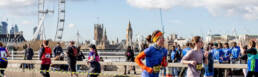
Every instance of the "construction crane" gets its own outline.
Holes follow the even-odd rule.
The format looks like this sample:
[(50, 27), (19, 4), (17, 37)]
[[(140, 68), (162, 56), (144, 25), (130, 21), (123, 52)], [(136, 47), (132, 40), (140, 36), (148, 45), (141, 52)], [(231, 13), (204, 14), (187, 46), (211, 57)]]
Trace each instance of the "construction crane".
[(38, 26), (37, 24), (36, 29), (33, 35), (32, 40), (41, 40), (46, 39), (45, 35), (44, 22), (46, 14), (50, 13), (54, 13), (54, 11), (52, 10), (45, 9), (45, 0), (38, 0)]
[(65, 0), (59, 0), (58, 3), (58, 19), (57, 23), (56, 32), (55, 39), (53, 40), (57, 41), (61, 41), (62, 39), (64, 29), (65, 19)]

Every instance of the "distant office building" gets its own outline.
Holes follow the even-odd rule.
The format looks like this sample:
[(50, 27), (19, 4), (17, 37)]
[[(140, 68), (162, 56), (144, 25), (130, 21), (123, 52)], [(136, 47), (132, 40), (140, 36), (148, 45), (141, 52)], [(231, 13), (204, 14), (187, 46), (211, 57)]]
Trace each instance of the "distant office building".
[(10, 34), (17, 34), (19, 31), (17, 24), (14, 25), (16, 26), (12, 26), (10, 30)]
[(0, 30), (0, 34), (7, 34), (8, 32), (7, 31), (8, 23), (6, 21), (2, 21), (0, 24), (0, 28), (1, 26)]
[(10, 32), (10, 34), (14, 34), (15, 32), (14, 31), (14, 27), (11, 27)]
[(14, 33), (18, 33), (19, 31), (18, 26), (19, 25), (15, 24), (14, 29)]

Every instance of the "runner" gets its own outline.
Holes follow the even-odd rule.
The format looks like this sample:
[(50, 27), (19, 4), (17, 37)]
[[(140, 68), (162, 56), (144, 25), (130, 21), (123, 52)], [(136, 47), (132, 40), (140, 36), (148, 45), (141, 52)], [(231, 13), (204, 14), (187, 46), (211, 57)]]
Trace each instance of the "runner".
[(49, 70), (49, 68), (51, 63), (51, 59), (52, 53), (51, 48), (48, 47), (49, 41), (48, 40), (44, 40), (43, 42), (43, 46), (40, 50), (39, 53), (39, 57), (41, 61), (41, 64), (40, 71), (41, 69), (40, 73), (41, 73), (43, 77), (50, 77)]
[[(7, 49), (3, 47), (3, 45), (2, 42), (0, 42), (0, 68), (1, 68), (0, 72), (1, 71), (1, 74), (0, 77), (6, 77), (5, 74), (4, 74), (5, 70), (4, 69), (7, 68), (7, 65), (8, 65), (8, 60), (7, 60), (7, 57), (9, 57), (11, 55), (9, 54)], [(3, 68), (3, 69), (2, 69)]]
[(71, 73), (71, 77), (75, 76), (78, 77), (78, 74), (76, 72), (76, 65), (78, 53), (78, 49), (73, 45), (75, 44), (74, 41), (70, 41), (70, 44), (68, 48), (66, 49), (68, 49), (67, 53), (68, 57), (67, 55), (68, 59), (68, 61), (69, 69)]
[(89, 71), (90, 75), (89, 73), (88, 77), (98, 77), (99, 73), (101, 73), (101, 67), (99, 62), (100, 58), (98, 54), (98, 52), (95, 45), (91, 45), (89, 46), (90, 52), (88, 58), (88, 62), (86, 63), (90, 63), (90, 67)]
[(182, 59), (181, 63), (189, 65), (188, 66), (187, 73), (187, 77), (200, 77), (202, 67), (203, 57), (203, 52), (202, 48), (203, 46), (203, 42), (200, 36), (194, 36), (192, 40), (192, 42), (194, 46), (195, 47), (191, 50), (187, 52), (187, 53)]
[[(160, 70), (162, 67), (166, 67), (167, 65), (166, 56), (167, 58), (167, 51), (165, 47), (164, 49), (164, 40), (163, 33), (161, 31), (157, 30), (156, 32), (155, 30), (151, 36), (151, 38), (147, 39), (149, 42), (154, 43), (154, 44), (150, 46), (142, 52), (138, 54), (136, 58), (135, 57), (135, 62), (143, 69), (142, 76), (143, 77), (159, 77), (159, 74)], [(143, 64), (141, 60), (143, 59), (144, 57), (146, 61), (146, 65)]]

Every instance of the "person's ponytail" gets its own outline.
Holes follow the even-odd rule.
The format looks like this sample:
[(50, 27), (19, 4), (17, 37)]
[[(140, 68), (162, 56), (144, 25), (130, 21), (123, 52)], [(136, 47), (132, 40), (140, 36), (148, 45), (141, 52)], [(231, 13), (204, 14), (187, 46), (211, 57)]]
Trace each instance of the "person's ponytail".
[(149, 35), (146, 37), (146, 41), (149, 43), (154, 43), (152, 41), (152, 37), (153, 36)]

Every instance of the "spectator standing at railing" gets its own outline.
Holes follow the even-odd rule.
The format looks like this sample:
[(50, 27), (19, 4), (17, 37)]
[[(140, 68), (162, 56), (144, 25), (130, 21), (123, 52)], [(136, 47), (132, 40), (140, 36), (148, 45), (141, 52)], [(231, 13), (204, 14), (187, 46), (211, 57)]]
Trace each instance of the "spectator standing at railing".
[(212, 54), (210, 46), (213, 46), (211, 44), (209, 45), (205, 48), (204, 55), (204, 62), (203, 60), (204, 64), (203, 62), (204, 66), (204, 72), (205, 70), (204, 74), (204, 77), (213, 77), (214, 73), (214, 66), (213, 53)]
[(223, 63), (230, 64), (230, 60), (231, 52), (231, 48), (230, 48), (228, 43), (224, 43), (223, 48), (224, 46), (223, 50), (224, 54), (223, 59)]
[[(214, 63), (219, 64), (221, 64), (223, 61), (224, 52), (222, 50), (222, 44), (220, 43), (215, 43), (212, 50), (214, 61)], [(215, 68), (217, 69), (214, 69), (214, 74), (215, 72), (214, 77), (222, 77), (223, 75), (222, 71), (223, 73), (223, 69), (219, 68)]]
[(6, 67), (7, 69), (8, 62), (7, 57), (11, 56), (10, 55), (8, 52), (8, 51), (4, 46), (3, 48), (3, 44), (4, 43), (0, 42), (0, 69), (1, 67), (0, 73), (1, 73), (0, 77), (6, 77), (6, 75), (4, 74)]
[(232, 54), (231, 64), (232, 63), (233, 64), (237, 64), (235, 63), (239, 64), (239, 60), (240, 56), (239, 58), (240, 54), (240, 47), (236, 45), (238, 44), (235, 42), (234, 43), (233, 41), (231, 50)]
[[(223, 57), (223, 62), (221, 63), (226, 64), (230, 64), (230, 58), (232, 51), (231, 53), (231, 48), (230, 48), (228, 43), (227, 42), (223, 44), (223, 49), (222, 49), (224, 54)], [(227, 76), (231, 71), (231, 77), (232, 75), (231, 69), (224, 69), (229, 71), (225, 72)]]
[[(129, 62), (134, 62), (135, 57), (134, 56), (134, 52), (131, 47), (132, 46), (128, 46), (126, 53), (125, 51), (126, 61)], [(135, 75), (136, 73), (136, 71), (135, 66), (130, 66), (128, 71), (127, 69), (127, 67), (125, 64), (124, 68), (125, 66), (125, 70), (124, 74), (128, 73), (129, 75), (130, 73), (130, 71), (133, 70)], [(126, 72), (127, 71), (129, 72)]]
[[(247, 57), (248, 59), (247, 54), (247, 50), (248, 46), (241, 46), (240, 44), (241, 52), (240, 63), (243, 64), (247, 64)], [(247, 69), (245, 67), (243, 70), (244, 77), (248, 76), (247, 75)]]
[[(78, 61), (82, 61), (86, 58), (85, 57), (82, 51), (81, 50), (81, 46), (78, 46), (77, 50), (78, 50), (77, 62)], [(81, 69), (82, 65), (77, 65), (77, 70), (81, 71)]]
[[(32, 60), (34, 55), (33, 49), (31, 48), (30, 44), (27, 45), (26, 43), (27, 48), (26, 46), (25, 53), (25, 60)], [(26, 64), (26, 65), (29, 69), (33, 69), (33, 64)]]
[(191, 43), (186, 43), (186, 49), (185, 47), (182, 51), (182, 57), (186, 55), (189, 50), (191, 50)]
[(49, 41), (48, 40), (44, 40), (43, 42), (43, 46), (40, 48), (39, 55), (39, 59), (41, 60), (41, 64), (40, 71), (41, 69), (40, 73), (44, 76), (42, 77), (50, 77), (49, 70), (51, 63), (51, 59), (52, 53), (51, 48), (48, 47)]
[(77, 61), (82, 61), (86, 58), (85, 57), (82, 51), (81, 50), (81, 46), (78, 46), (77, 50), (78, 48), (78, 52)]
[[(177, 50), (176, 50), (175, 46), (172, 46), (171, 48), (171, 52), (169, 56), (170, 56), (171, 62), (172, 63), (176, 63), (180, 62), (181, 58), (180, 56), (180, 52)], [(174, 77), (178, 77), (179, 68), (177, 67), (169, 67), (170, 72), (168, 73), (172, 73), (172, 76)]]
[(55, 58), (55, 60), (64, 60), (64, 56), (62, 55), (63, 53), (63, 47), (62, 49), (61, 45), (59, 41), (56, 46), (54, 48), (53, 54)]
[(70, 43), (67, 49), (67, 52), (66, 53), (68, 58), (68, 62), (69, 70), (71, 73), (71, 77), (75, 76), (78, 77), (78, 74), (76, 72), (76, 65), (78, 54), (78, 48), (74, 46), (75, 42), (74, 41), (70, 41)]
[(248, 51), (246, 51), (248, 59), (247, 60), (247, 66), (248, 68), (247, 77), (254, 77), (252, 76), (257, 77), (258, 77), (258, 58), (257, 49), (255, 48), (256, 46), (256, 42), (252, 40), (250, 41), (249, 42), (248, 48), (250, 48), (246, 50)]

